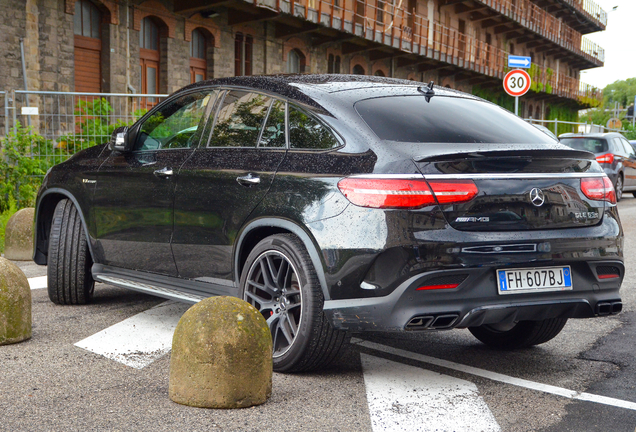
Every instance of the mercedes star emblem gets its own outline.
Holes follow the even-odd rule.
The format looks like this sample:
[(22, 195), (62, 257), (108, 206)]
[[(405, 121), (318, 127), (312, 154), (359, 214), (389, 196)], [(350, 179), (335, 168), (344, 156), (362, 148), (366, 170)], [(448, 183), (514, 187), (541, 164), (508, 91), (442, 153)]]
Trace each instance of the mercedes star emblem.
[(535, 206), (539, 207), (543, 205), (545, 201), (545, 197), (543, 192), (541, 189), (537, 188), (533, 188), (530, 192), (529, 197), (530, 195), (530, 200), (534, 206)]

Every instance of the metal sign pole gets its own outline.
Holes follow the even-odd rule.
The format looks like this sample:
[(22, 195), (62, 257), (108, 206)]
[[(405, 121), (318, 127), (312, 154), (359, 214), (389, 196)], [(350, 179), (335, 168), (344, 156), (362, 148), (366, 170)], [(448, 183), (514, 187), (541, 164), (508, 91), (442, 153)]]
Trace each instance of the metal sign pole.
[(518, 115), (518, 109), (519, 101), (519, 97), (517, 97), (519, 96), (515, 97), (515, 115)]

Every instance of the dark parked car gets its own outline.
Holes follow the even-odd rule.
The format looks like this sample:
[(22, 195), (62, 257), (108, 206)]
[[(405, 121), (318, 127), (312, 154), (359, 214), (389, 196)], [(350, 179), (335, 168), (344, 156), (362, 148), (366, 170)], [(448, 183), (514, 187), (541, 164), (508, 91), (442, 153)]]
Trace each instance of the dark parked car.
[(597, 160), (614, 185), (616, 192), (617, 201), (620, 201), (624, 192), (628, 191), (633, 193), (636, 197), (636, 152), (629, 142), (620, 133), (573, 134), (569, 133), (560, 135), (559, 138), (561, 143), (575, 149), (590, 151), (595, 154)]
[(540, 344), (557, 336), (569, 318), (588, 318), (618, 313), (622, 307), (619, 289), (624, 276), (623, 237), (612, 185), (591, 152), (569, 149), (500, 107), (470, 95), (428, 84), (386, 78), (337, 75), (242, 77), (206, 81), (184, 88), (154, 108), (129, 129), (116, 131), (110, 143), (84, 150), (51, 170), (45, 178), (37, 200), (35, 262), (48, 265), (48, 289), (51, 300), (61, 305), (90, 302), (95, 280), (190, 303), (215, 294), (241, 297), (259, 310), (272, 329), (274, 365), (277, 371), (308, 370), (327, 364), (337, 355), (348, 333), (364, 331), (406, 332), (467, 327), (480, 341), (495, 347), (515, 348)]

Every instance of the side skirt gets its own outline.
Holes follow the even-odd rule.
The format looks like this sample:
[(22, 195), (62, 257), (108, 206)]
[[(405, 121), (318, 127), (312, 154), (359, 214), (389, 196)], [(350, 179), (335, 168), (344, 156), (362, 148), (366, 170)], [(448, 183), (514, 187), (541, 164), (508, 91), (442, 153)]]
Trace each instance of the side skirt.
[(210, 283), (159, 275), (150, 273), (107, 266), (100, 264), (93, 264), (92, 269), (93, 278), (97, 281), (128, 289), (186, 303), (195, 303), (212, 296), (238, 296), (238, 288)]

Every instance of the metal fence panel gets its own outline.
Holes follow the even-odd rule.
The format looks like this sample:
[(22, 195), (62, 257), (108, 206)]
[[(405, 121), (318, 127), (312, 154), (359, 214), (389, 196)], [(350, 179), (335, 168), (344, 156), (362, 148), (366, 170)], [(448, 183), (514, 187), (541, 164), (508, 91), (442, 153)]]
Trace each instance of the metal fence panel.
[(19, 124), (23, 126), (30, 126), (33, 133), (42, 136), (42, 140), (35, 140), (32, 149), (32, 156), (45, 160), (49, 166), (64, 161), (76, 152), (94, 145), (109, 141), (114, 127), (132, 124), (149, 109), (168, 96), (161, 94), (152, 95), (130, 94), (96, 93), (30, 91), (14, 91), (12, 128)]
[(7, 93), (3, 91), (0, 91), (0, 106), (2, 109), (0, 112), (0, 135), (4, 135), (8, 134), (9, 126), (9, 120), (8, 122), (9, 114), (9, 98)]
[(604, 126), (585, 122), (572, 122), (555, 119), (551, 120), (542, 120), (530, 118), (524, 119), (526, 122), (543, 125), (552, 131), (557, 136), (564, 133), (598, 133), (613, 132), (624, 133), (628, 132), (627, 130), (608, 128)]

